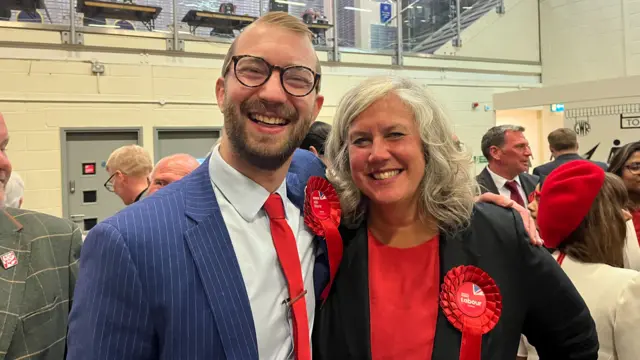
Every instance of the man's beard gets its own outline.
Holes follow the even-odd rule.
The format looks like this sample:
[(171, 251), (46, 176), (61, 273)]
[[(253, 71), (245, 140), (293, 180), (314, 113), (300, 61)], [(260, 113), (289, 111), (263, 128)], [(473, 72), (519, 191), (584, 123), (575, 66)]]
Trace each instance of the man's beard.
[[(297, 111), (292, 107), (284, 105), (269, 106), (258, 100), (249, 99), (240, 104), (240, 111), (238, 112), (234, 104), (226, 101), (223, 105), (224, 126), (227, 137), (236, 153), (245, 161), (259, 169), (271, 171), (279, 169), (290, 157), (301, 144), (307, 133), (312, 120), (310, 116), (305, 119), (299, 119)], [(287, 126), (292, 126), (292, 131), (288, 134), (286, 142), (277, 148), (270, 150), (270, 136), (265, 134), (262, 139), (249, 139), (245, 121), (250, 121), (243, 114), (268, 112), (267, 111), (275, 112), (277, 116), (290, 122)]]

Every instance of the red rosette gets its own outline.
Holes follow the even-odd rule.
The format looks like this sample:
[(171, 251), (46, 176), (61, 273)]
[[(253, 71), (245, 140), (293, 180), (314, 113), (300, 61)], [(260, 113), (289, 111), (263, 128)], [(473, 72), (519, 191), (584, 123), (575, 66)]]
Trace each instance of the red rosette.
[(502, 299), (498, 288), (494, 280), (480, 268), (473, 266), (458, 266), (447, 273), (441, 287), (440, 304), (446, 317), (452, 325), (462, 332), (462, 338), (459, 360), (481, 360), (481, 353), (482, 335), (487, 333), (495, 327), (499, 320), (502, 308)]
[(341, 210), (339, 198), (336, 191), (330, 183), (325, 179), (321, 177), (311, 176), (308, 181), (305, 190), (304, 217), (305, 223), (313, 232), (315, 235), (324, 237), (326, 233), (321, 223), (325, 220), (330, 220), (337, 228), (340, 224)]
[(341, 260), (343, 252), (343, 243), (338, 228), (340, 223), (341, 213), (340, 202), (337, 193), (333, 187), (326, 179), (319, 177), (310, 177), (305, 188), (304, 219), (305, 223), (316, 236), (323, 237), (325, 240), (327, 248), (330, 272), (330, 277), (329, 282), (321, 294), (322, 301), (325, 301)]

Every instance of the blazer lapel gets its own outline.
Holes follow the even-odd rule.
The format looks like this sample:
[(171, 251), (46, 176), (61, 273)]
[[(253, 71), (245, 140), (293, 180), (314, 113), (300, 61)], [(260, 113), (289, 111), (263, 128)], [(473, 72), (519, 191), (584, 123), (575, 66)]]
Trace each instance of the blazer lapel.
[(521, 184), (526, 195), (527, 196), (528, 196), (534, 191), (537, 184), (535, 182), (533, 177), (527, 174), (527, 175), (522, 174), (520, 175), (519, 176)]
[(23, 226), (12, 216), (5, 210), (0, 210), (0, 255), (9, 254), (13, 252), (17, 258), (17, 264), (7, 269), (0, 268), (2, 280), (0, 284), (0, 321), (5, 325), (0, 328), (0, 357), (4, 357), (6, 354), (10, 345), (19, 319), (20, 309), (25, 288), (25, 284), (29, 271), (31, 245), (28, 239), (25, 238), (22, 233)]
[(371, 359), (369, 286), (368, 253), (368, 236), (366, 223), (355, 230), (355, 236), (345, 248), (341, 267), (353, 268), (353, 271), (345, 271), (348, 277), (336, 284), (336, 291), (348, 295), (339, 297), (341, 303), (337, 307), (344, 310), (343, 316), (344, 331), (351, 358), (356, 359)]
[[(447, 272), (453, 268), (460, 265), (477, 265), (478, 249), (470, 247), (467, 238), (472, 234), (468, 231), (458, 232), (452, 236), (442, 233), (440, 235), (439, 249), (440, 257), (440, 289), (444, 282), (444, 278)], [(459, 355), (460, 344), (462, 337), (461, 332), (452, 325), (446, 317), (440, 305), (439, 307), (432, 356), (432, 360), (445, 360), (458, 359)]]
[(478, 176), (478, 182), (482, 189), (482, 193), (486, 192), (490, 192), (495, 194), (499, 194), (499, 191), (494, 182), (486, 167), (485, 168)]
[(185, 213), (196, 224), (185, 232), (185, 238), (192, 255), (210, 305), (212, 309), (227, 359), (258, 359), (257, 339), (248, 296), (237, 259), (223, 218), (214, 193), (209, 174), (209, 158), (189, 176), (185, 190)]

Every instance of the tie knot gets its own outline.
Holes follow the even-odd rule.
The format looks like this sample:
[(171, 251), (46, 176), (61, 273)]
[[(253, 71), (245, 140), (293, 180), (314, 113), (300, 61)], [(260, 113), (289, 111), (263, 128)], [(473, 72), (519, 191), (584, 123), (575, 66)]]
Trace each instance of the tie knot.
[(284, 219), (285, 215), (284, 206), (281, 198), (279, 194), (273, 192), (268, 198), (264, 204), (263, 207), (267, 214), (270, 219)]
[(509, 189), (511, 191), (518, 191), (518, 185), (516, 181), (513, 180), (511, 181), (506, 182), (505, 187)]

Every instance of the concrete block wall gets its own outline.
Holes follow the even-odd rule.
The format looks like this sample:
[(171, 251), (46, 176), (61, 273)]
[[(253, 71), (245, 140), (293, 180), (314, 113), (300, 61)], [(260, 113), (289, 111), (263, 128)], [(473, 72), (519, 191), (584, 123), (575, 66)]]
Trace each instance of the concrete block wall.
[[(214, 88), (222, 63), (222, 56), (199, 54), (181, 56), (125, 50), (137, 46), (127, 36), (119, 36), (121, 48), (113, 51), (93, 50), (87, 46), (79, 51), (26, 46), (0, 49), (0, 75), (4, 84), (0, 89), (0, 110), (6, 119), (11, 139), (8, 150), (14, 169), (24, 177), (26, 188), (24, 207), (62, 217), (61, 128), (142, 127), (143, 145), (153, 156), (154, 150), (153, 127), (197, 127), (222, 126), (222, 116), (215, 101)], [(491, 104), (493, 94), (522, 88), (539, 86), (539, 66), (439, 60), (418, 58), (406, 58), (409, 69), (391, 68), (391, 56), (343, 54), (344, 64), (325, 63), (323, 67), (323, 92), (326, 102), (317, 120), (331, 123), (339, 100), (346, 91), (359, 82), (376, 75), (396, 75), (410, 77), (421, 83), (438, 98), (450, 115), (458, 136), (478, 155), (481, 135), (495, 122), (493, 111), (483, 111), (482, 106)], [(91, 61), (98, 61), (105, 65), (105, 73), (98, 76), (91, 72)], [(481, 102), (481, 109), (471, 110), (472, 102)], [(43, 38), (37, 34), (29, 34), (25, 40)], [(326, 59), (326, 53), (318, 52), (320, 59)], [(215, 47), (216, 53), (225, 51)]]

